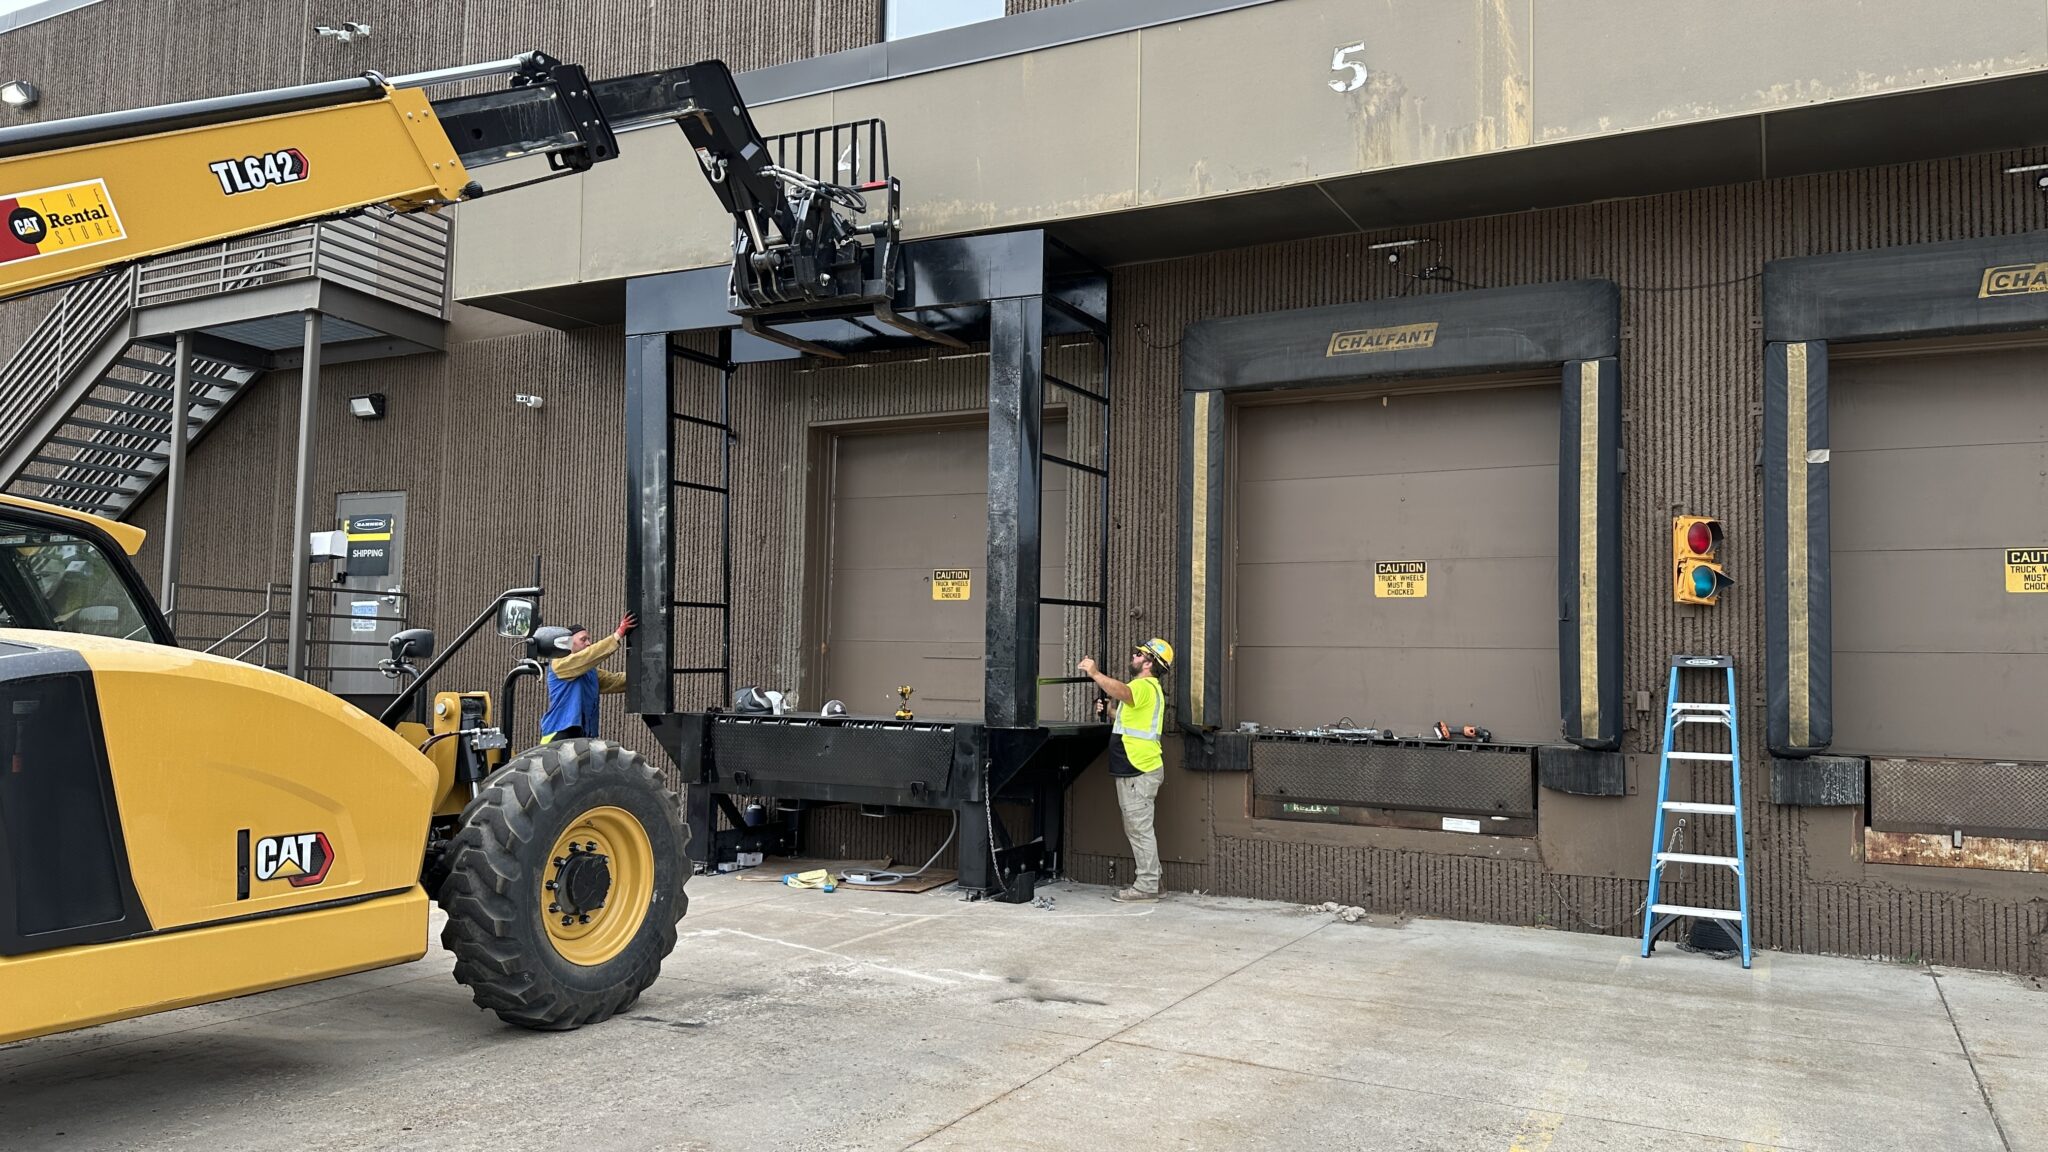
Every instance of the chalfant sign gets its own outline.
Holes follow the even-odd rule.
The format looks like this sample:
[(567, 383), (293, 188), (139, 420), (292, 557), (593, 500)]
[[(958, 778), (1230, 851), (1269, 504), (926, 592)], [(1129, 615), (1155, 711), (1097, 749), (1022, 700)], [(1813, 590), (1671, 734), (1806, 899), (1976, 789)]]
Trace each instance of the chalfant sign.
[(1338, 332), (1331, 336), (1325, 358), (1346, 355), (1429, 348), (1433, 346), (1438, 327), (1438, 322), (1423, 323)]

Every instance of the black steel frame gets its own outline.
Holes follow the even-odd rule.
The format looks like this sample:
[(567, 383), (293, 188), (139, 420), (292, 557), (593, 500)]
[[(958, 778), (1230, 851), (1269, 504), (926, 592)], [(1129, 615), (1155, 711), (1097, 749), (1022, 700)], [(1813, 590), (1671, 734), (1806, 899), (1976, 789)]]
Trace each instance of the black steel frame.
[[(780, 830), (744, 827), (734, 797), (771, 798), (779, 807), (837, 803), (955, 811), (961, 819), (959, 883), (971, 893), (1026, 900), (1038, 879), (1058, 874), (1064, 789), (1107, 748), (1107, 724), (1047, 722), (1038, 715), (1038, 689), (1086, 678), (1037, 676), (1041, 606), (1094, 610), (1102, 652), (1108, 652), (1110, 334), (1107, 274), (1037, 231), (911, 242), (903, 246), (900, 285), (888, 309), (913, 321), (894, 331), (873, 326), (871, 306), (773, 316), (774, 332), (758, 335), (730, 311), (726, 269), (703, 269), (636, 279), (628, 284), (628, 495), (635, 517), (628, 539), (628, 596), (643, 624), (627, 644), (627, 707), (646, 721), (682, 770), (694, 856), (709, 866), (744, 843), (796, 850), (794, 822)], [(814, 346), (841, 355), (918, 345), (986, 340), (989, 351), (989, 470), (985, 706), (981, 722), (903, 722), (881, 717), (741, 716), (722, 710), (731, 702), (731, 387), (739, 365), (794, 357), (796, 346)], [(1042, 479), (1047, 461), (1097, 477), (1101, 485), (1097, 584), (1094, 598), (1044, 597), (1040, 584)], [(676, 600), (676, 493), (706, 491), (722, 499), (722, 602)], [(1043, 452), (1042, 423), (1046, 384), (1101, 407), (1104, 419), (1099, 466)], [(674, 474), (672, 431), (678, 423), (712, 428), (725, 435), (722, 484), (686, 483)], [(1045, 374), (1045, 341), (1058, 335), (1086, 335), (1102, 346), (1101, 392)], [(674, 650), (677, 609), (724, 612), (722, 665), (679, 665)], [(720, 413), (716, 420), (674, 411), (674, 370), (678, 360), (721, 372)], [(675, 676), (720, 672), (722, 697), (701, 711), (676, 708)], [(1014, 844), (990, 806), (1012, 801), (1029, 805), (1029, 839)], [(679, 333), (716, 331), (720, 353), (710, 356), (678, 346)]]

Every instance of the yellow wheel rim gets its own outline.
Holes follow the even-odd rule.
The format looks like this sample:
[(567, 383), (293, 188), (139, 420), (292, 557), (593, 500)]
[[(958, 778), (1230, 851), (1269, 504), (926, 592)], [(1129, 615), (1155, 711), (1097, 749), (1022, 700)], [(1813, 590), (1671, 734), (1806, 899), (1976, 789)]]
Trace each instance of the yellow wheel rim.
[(650, 840), (637, 818), (621, 808), (605, 806), (580, 814), (555, 842), (542, 869), (540, 907), (550, 943), (565, 960), (583, 966), (602, 965), (620, 955), (634, 939), (646, 917), (654, 889), (654, 858)]

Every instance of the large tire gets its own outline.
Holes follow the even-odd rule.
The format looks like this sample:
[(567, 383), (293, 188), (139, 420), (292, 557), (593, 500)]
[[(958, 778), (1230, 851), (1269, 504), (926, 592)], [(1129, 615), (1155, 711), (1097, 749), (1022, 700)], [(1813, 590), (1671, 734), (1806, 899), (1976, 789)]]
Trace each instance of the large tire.
[[(436, 897), (448, 916), (442, 944), (456, 957), (455, 978), (470, 989), (476, 1003), (515, 1025), (563, 1031), (604, 1020), (629, 1006), (654, 979), (677, 940), (676, 923), (687, 910), (688, 838), (676, 801), (655, 768), (630, 749), (599, 739), (576, 739), (537, 747), (519, 755), (491, 776), (464, 811), (447, 855), (447, 876)], [(585, 843), (597, 846), (584, 861), (575, 859)]]

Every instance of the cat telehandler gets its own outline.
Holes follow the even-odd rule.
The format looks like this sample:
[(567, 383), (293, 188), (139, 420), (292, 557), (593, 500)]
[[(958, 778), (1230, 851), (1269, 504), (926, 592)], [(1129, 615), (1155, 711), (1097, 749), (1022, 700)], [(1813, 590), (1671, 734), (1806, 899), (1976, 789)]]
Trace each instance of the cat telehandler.
[[(503, 636), (532, 638), (540, 588), (508, 589), (437, 657), (426, 629), (399, 633), (387, 666), (402, 688), (380, 719), (302, 681), (260, 667), (181, 649), (132, 565), (143, 531), (86, 513), (0, 494), (0, 1043), (407, 962), (425, 954), (430, 900), (448, 913), (442, 940), (477, 1004), (520, 1026), (562, 1030), (605, 1019), (634, 1001), (674, 947), (690, 866), (676, 801), (656, 769), (631, 750), (599, 739), (561, 741), (512, 755), (488, 692), (428, 692), (430, 679), (465, 642), (494, 620)], [(615, 157), (614, 129), (668, 119), (689, 134), (711, 179), (764, 166), (764, 158), (720, 155), (726, 140), (743, 152), (752, 128), (728, 70), (717, 61), (592, 83), (579, 67), (539, 54), (389, 80), (381, 75), (5, 129), (0, 142), (0, 297), (69, 283), (147, 257), (366, 207), (429, 211), (483, 193), (470, 168), (544, 155), (554, 176)], [(431, 101), (423, 88), (509, 75), (501, 89)]]

